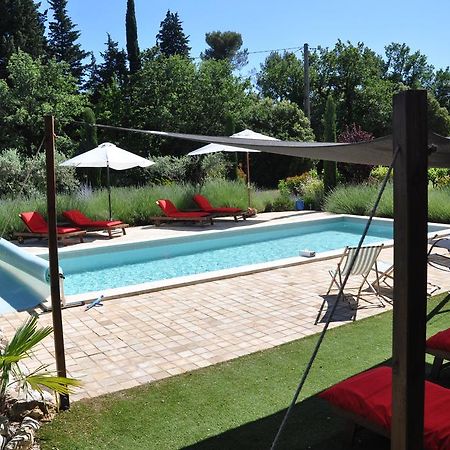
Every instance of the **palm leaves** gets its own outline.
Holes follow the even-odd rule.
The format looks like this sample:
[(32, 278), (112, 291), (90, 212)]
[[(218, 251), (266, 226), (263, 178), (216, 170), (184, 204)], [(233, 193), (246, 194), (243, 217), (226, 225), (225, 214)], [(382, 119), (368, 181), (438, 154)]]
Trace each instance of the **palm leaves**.
[(38, 317), (30, 317), (22, 326), (18, 328), (13, 338), (0, 353), (0, 408), (3, 409), (5, 405), (5, 399), (6, 389), (13, 384), (18, 384), (19, 388), (26, 391), (30, 388), (42, 393), (44, 387), (45, 388), (58, 393), (67, 394), (71, 392), (71, 387), (75, 387), (80, 385), (79, 381), (71, 378), (52, 376), (45, 371), (46, 366), (41, 366), (33, 372), (29, 374), (25, 374), (22, 370), (19, 363), (24, 359), (29, 357), (32, 348), (52, 333), (52, 327), (37, 328)]

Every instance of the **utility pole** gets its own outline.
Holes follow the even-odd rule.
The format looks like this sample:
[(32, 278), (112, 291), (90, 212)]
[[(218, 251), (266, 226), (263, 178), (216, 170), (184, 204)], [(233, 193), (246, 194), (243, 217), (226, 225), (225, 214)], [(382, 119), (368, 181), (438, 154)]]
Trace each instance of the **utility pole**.
[(309, 121), (310, 119), (310, 83), (309, 60), (309, 48), (307, 42), (304, 45), (304, 112)]

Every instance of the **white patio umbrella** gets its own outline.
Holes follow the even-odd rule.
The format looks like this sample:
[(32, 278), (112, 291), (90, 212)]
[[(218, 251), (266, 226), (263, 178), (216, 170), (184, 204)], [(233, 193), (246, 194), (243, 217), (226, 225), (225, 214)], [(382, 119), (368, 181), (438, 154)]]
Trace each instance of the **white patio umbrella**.
[[(249, 153), (257, 152), (257, 153), (261, 152), (258, 150), (254, 150), (242, 147), (238, 147), (230, 146), (219, 144), (215, 144), (211, 143), (213, 144), (208, 144), (196, 150), (189, 152), (188, 155), (194, 156), (217, 152), (245, 152), (247, 160), (247, 180), (248, 202), (248, 206), (251, 207), (250, 188), (250, 166), (249, 164), (250, 160)], [(269, 140), (278, 140), (276, 138), (259, 133), (253, 131), (248, 129), (241, 131), (230, 136), (233, 138), (262, 139)]]
[(60, 164), (60, 166), (85, 167), (107, 167), (107, 181), (109, 208), (109, 218), (112, 219), (111, 201), (110, 168), (116, 170), (123, 170), (135, 167), (147, 167), (155, 164), (154, 162), (122, 149), (111, 143), (106, 142), (101, 144), (97, 147), (68, 160)]

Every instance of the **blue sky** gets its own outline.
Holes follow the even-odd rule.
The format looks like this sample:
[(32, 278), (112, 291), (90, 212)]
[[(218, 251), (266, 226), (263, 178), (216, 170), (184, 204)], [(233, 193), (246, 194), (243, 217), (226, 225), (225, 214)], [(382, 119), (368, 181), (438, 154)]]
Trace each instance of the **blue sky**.
[[(301, 48), (306, 41), (313, 48), (317, 46), (332, 47), (338, 39), (354, 43), (361, 41), (378, 53), (382, 54), (386, 45), (392, 42), (406, 43), (413, 51), (420, 50), (436, 68), (450, 67), (450, 26), (444, 25), (450, 14), (450, 2), (446, 0), (427, 2), (416, 0), (379, 0), (375, 1), (359, 0), (318, 0), (314, 1), (290, 0), (228, 0), (224, 1), (210, 0), (169, 0), (165, 1), (135, 0), (139, 42), (141, 50), (154, 45), (156, 35), (168, 9), (179, 14), (185, 33), (190, 36), (191, 56), (198, 56), (206, 48), (205, 33), (211, 31), (237, 31), (242, 34), (245, 46), (251, 52), (287, 48)], [(126, 0), (68, 0), (68, 7), (71, 18), (81, 32), (80, 42), (85, 50), (92, 50), (97, 54), (105, 49), (107, 32), (125, 48), (125, 23)], [(253, 69), (258, 69), (268, 53), (258, 53), (250, 55), (249, 64), (241, 71), (245, 76)], [(47, 2), (42, 0), (42, 7), (46, 8)]]

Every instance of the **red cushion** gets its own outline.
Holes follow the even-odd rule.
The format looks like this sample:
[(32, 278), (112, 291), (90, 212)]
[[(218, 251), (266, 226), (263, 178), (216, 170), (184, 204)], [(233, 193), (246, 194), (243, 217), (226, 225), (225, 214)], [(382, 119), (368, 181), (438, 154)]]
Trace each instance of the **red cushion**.
[(171, 215), (178, 212), (178, 210), (175, 206), (170, 200), (166, 199), (161, 199), (156, 202), (166, 215), (170, 216)]
[[(391, 425), (391, 398), (392, 370), (387, 367), (379, 367), (362, 373), (341, 382), (322, 392), (318, 395), (341, 409), (349, 411), (389, 430)], [(425, 380), (425, 409), (424, 432), (424, 445), (426, 450), (446, 450), (450, 449), (450, 395), (450, 390)]]
[(122, 221), (93, 221), (78, 210), (70, 210), (62, 212), (63, 216), (70, 220), (73, 223), (79, 227), (88, 228), (105, 228), (113, 226), (122, 224)]
[(62, 215), (67, 218), (71, 222), (80, 227), (85, 226), (89, 226), (91, 222), (91, 220), (78, 210), (69, 210), (67, 211), (63, 211)]
[(426, 342), (426, 346), (433, 349), (446, 351), (450, 353), (450, 327), (449, 329), (439, 332), (429, 338)]
[(58, 225), (57, 230), (57, 234), (64, 234), (74, 232), (81, 231), (80, 228), (70, 227), (59, 227)]
[(199, 194), (196, 194), (193, 198), (193, 199), (200, 209), (207, 211), (214, 208), (212, 206), (209, 202), (205, 197)]
[(205, 197), (199, 194), (196, 194), (193, 198), (194, 200), (200, 208), (201, 210), (210, 213), (230, 213), (230, 214), (243, 212), (240, 208), (224, 207), (216, 207), (218, 208), (213, 207)]
[(319, 396), (327, 400), (334, 405), (341, 408), (352, 412), (370, 421), (379, 425), (388, 430), (390, 429), (391, 415), (391, 390), (392, 376), (391, 369), (387, 367), (380, 367), (357, 375), (341, 382), (320, 393)]
[(33, 212), (28, 212), (20, 213), (20, 217), (27, 227), (32, 233), (48, 233), (48, 227), (47, 223), (40, 213), (35, 211)]
[(183, 217), (188, 218), (201, 217), (205, 217), (210, 215), (206, 212), (177, 212), (171, 214), (170, 217), (178, 217), (182, 218)]

